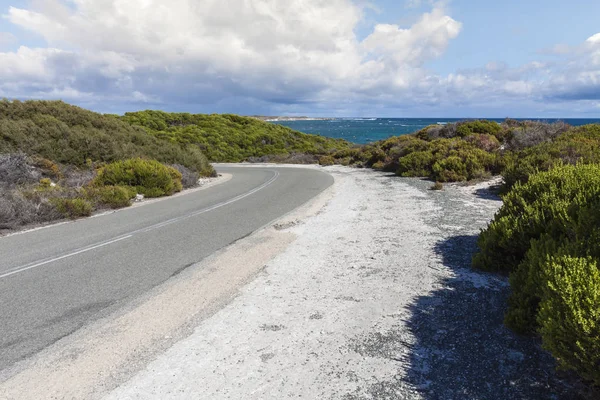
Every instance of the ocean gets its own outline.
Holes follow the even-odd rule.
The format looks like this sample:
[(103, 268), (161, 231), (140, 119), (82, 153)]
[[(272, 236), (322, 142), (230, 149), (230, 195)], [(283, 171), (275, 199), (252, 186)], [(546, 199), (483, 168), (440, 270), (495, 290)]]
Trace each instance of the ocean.
[[(341, 138), (359, 144), (365, 144), (395, 136), (412, 133), (432, 124), (441, 124), (460, 121), (465, 119), (439, 118), (341, 118), (329, 120), (313, 120), (279, 121), (271, 122), (286, 126), (298, 131), (334, 138)], [(594, 123), (600, 123), (600, 118), (596, 119), (559, 119), (573, 126), (584, 125)], [(558, 121), (558, 119), (537, 119), (531, 118), (528, 120), (541, 120), (547, 122), (551, 122)], [(505, 119), (488, 119), (499, 122), (501, 122)]]

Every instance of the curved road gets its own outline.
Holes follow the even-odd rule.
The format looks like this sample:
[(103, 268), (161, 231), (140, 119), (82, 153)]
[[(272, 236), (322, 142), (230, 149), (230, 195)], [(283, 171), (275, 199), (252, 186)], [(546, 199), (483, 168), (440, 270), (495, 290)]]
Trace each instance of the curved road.
[(332, 184), (334, 179), (328, 174), (311, 169), (219, 166), (217, 171), (234, 175), (229, 181), (200, 191), (113, 213), (16, 235), (0, 238), (0, 371), (39, 351), (90, 322), (104, 316), (218, 250), (245, 236), (303, 204)]

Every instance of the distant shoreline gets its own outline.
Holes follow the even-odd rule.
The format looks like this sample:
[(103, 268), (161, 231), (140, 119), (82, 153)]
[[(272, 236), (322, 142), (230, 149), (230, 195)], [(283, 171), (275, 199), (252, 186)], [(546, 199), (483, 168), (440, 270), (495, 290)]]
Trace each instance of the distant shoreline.
[(250, 116), (253, 118), (261, 120), (267, 122), (290, 121), (323, 121), (332, 120), (335, 118), (328, 117), (324, 118), (320, 117), (313, 117), (301, 116), (297, 117), (279, 116)]

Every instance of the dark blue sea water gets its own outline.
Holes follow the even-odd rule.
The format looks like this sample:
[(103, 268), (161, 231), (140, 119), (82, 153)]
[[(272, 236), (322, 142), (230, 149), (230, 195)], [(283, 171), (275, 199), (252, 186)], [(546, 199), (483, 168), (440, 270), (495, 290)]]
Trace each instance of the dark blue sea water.
[[(465, 119), (434, 118), (424, 119), (410, 118), (406, 119), (392, 118), (340, 118), (342, 119), (323, 120), (281, 121), (274, 122), (302, 132), (320, 135), (333, 138), (341, 138), (355, 143), (364, 144), (397, 136), (414, 132), (432, 124), (462, 121)], [(573, 126), (577, 126), (594, 123), (600, 123), (600, 118), (596, 119), (560, 119)], [(543, 119), (543, 121), (550, 122), (559, 121), (556, 119)], [(490, 119), (501, 123), (504, 119)]]

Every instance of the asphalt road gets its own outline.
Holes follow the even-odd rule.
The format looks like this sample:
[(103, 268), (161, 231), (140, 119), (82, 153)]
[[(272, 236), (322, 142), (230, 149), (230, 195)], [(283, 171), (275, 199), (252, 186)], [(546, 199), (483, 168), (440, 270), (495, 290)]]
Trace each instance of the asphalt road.
[(16, 235), (0, 238), (0, 371), (34, 354), (90, 322), (104, 316), (218, 250), (243, 237), (303, 204), (332, 184), (334, 179), (328, 174), (315, 170), (294, 168), (221, 167), (216, 170), (234, 175), (230, 181), (206, 189), (142, 206)]

